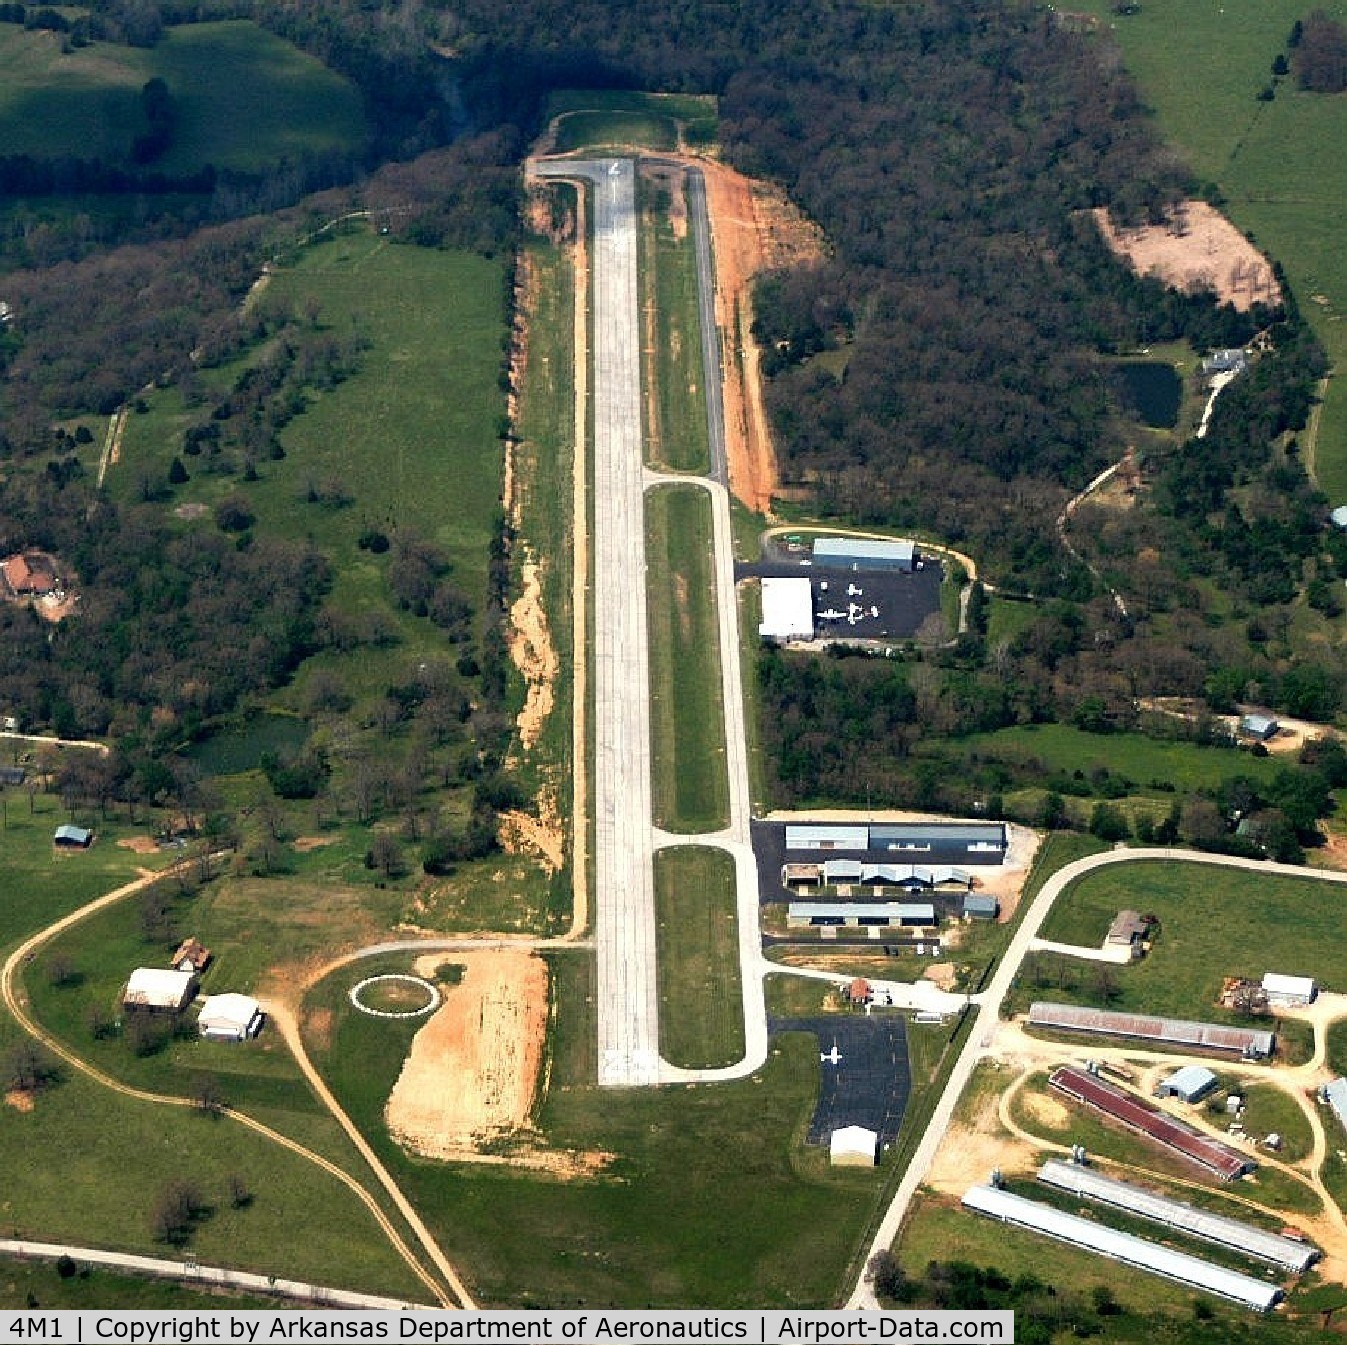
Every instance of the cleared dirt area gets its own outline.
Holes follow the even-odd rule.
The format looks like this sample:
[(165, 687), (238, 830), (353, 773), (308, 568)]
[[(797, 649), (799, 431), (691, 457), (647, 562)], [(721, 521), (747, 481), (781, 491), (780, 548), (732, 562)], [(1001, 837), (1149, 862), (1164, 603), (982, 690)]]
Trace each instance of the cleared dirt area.
[(1179, 207), (1167, 223), (1117, 230), (1102, 207), (1092, 212), (1107, 245), (1140, 275), (1154, 274), (1174, 288), (1187, 291), (1210, 286), (1222, 301), (1242, 311), (1259, 302), (1275, 306), (1281, 302), (1281, 292), (1268, 261), (1220, 212), (1202, 200), (1189, 200)]
[(1032, 1147), (1007, 1135), (1001, 1127), (998, 1116), (999, 1091), (989, 1091), (983, 1096), (976, 1116), (964, 1123), (951, 1125), (930, 1169), (926, 1183), (937, 1190), (961, 1197), (972, 1185), (986, 1183), (994, 1170), (1017, 1171), (1028, 1169), (1034, 1162), (1036, 1156)]
[(528, 1129), (542, 1058), (548, 1012), (548, 971), (542, 959), (524, 950), (486, 950), (446, 955), (440, 952), (417, 960), (416, 973), (433, 975), (438, 967), (450, 960), (464, 969), (461, 984), (444, 991), (444, 1004), (417, 1033), (386, 1107), (389, 1132), (404, 1146), (422, 1156), (441, 1159), (460, 1158), (481, 1152), (484, 1146)]
[(123, 848), (137, 854), (148, 854), (157, 853), (158, 847), (157, 843), (152, 836), (145, 835), (120, 838), (116, 843), (118, 848)]

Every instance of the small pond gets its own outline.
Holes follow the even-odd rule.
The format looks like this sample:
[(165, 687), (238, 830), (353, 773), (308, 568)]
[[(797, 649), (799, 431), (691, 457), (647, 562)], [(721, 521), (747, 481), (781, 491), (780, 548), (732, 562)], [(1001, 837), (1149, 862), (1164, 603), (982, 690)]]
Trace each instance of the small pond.
[(1172, 366), (1161, 361), (1121, 363), (1115, 366), (1113, 372), (1115, 389), (1125, 409), (1139, 418), (1143, 424), (1155, 428), (1173, 428), (1177, 423), (1183, 388), (1182, 381)]
[(297, 717), (275, 714), (259, 714), (220, 728), (187, 749), (186, 754), (207, 775), (229, 775), (260, 768), (264, 754), (272, 753), (282, 758), (293, 755), (303, 747), (309, 735), (308, 725)]

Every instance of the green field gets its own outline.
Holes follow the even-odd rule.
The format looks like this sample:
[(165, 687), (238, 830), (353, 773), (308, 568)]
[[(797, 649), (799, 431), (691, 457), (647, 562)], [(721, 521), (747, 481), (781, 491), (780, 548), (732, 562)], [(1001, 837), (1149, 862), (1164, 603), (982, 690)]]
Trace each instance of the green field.
[[(1340, 319), (1347, 310), (1347, 263), (1341, 247), (1340, 207), (1347, 190), (1347, 160), (1338, 150), (1347, 134), (1347, 100), (1299, 91), (1292, 76), (1279, 81), (1272, 102), (1257, 101), (1258, 92), (1270, 83), (1272, 61), (1285, 50), (1292, 24), (1317, 7), (1341, 21), (1347, 16), (1343, 0), (1307, 7), (1292, 0), (1231, 7), (1190, 0), (1162, 6), (1142, 3), (1134, 14), (1120, 18), (1104, 0), (1088, 0), (1081, 8), (1095, 13), (1120, 46), (1148, 104), (1155, 108), (1162, 131), (1186, 156), (1200, 178), (1217, 184), (1227, 200), (1226, 213), (1284, 268), (1301, 307), (1338, 369), (1347, 361), (1347, 336)], [(1347, 498), (1347, 399), (1334, 383), (1323, 412), (1315, 465), (1318, 480), (1334, 504)]]
[(681, 238), (673, 227), (671, 187), (642, 182), (641, 275), (647, 314), (648, 351), (646, 385), (647, 456), (653, 466), (674, 471), (707, 473), (710, 462), (695, 251), (687, 220), (681, 176), (675, 175), (673, 188), (683, 201)]
[(1072, 775), (1078, 772), (1087, 779), (1099, 771), (1129, 784), (1128, 793), (1171, 793), (1212, 789), (1231, 776), (1244, 775), (1264, 783), (1286, 764), (1271, 757), (1256, 757), (1246, 750), (1153, 739), (1138, 733), (1093, 734), (1061, 723), (1008, 728), (957, 739), (954, 744), (985, 759), (1000, 759), (1010, 763), (1038, 761), (1046, 772)]
[[(1074, 882), (1056, 903), (1042, 930), (1044, 939), (1098, 947), (1115, 913), (1126, 907), (1159, 916), (1161, 927), (1151, 952), (1139, 963), (1115, 970), (1120, 1009), (1225, 1022), (1231, 1017), (1215, 1006), (1224, 976), (1241, 976), (1259, 980), (1268, 969), (1313, 976), (1328, 988), (1342, 983), (1347, 937), (1342, 915), (1347, 908), (1347, 888), (1326, 882), (1190, 863), (1143, 861), (1101, 869)], [(1021, 974), (1018, 997), (1057, 998), (1057, 991), (1028, 986), (1029, 975)], [(1095, 983), (1085, 975), (1078, 992), (1089, 1000)]]
[(58, 1309), (111, 1311), (146, 1310), (183, 1311), (198, 1309), (209, 1311), (258, 1309), (265, 1310), (293, 1309), (303, 1306), (293, 1299), (269, 1298), (262, 1295), (226, 1293), (214, 1288), (194, 1288), (179, 1281), (122, 1274), (78, 1263), (75, 1275), (62, 1279), (55, 1262), (13, 1261), (0, 1262), (0, 1309)]
[(0, 141), (5, 153), (49, 157), (72, 156), (123, 164), (134, 139), (146, 129), (140, 103), (140, 89), (153, 76), (166, 80), (178, 119), (172, 146), (152, 167), (167, 173), (188, 172), (209, 163), (226, 170), (255, 171), (281, 160), (334, 152), (358, 154), (367, 135), (360, 97), (353, 85), (288, 43), (245, 20), (189, 25), (168, 29), (156, 47), (143, 49), (98, 42), (63, 54), (60, 35), (0, 25)]
[(381, 1109), (400, 1067), (410, 1029), (349, 1012), (344, 999), (349, 977), (336, 976), (318, 988), (310, 1003), (334, 1010), (330, 1046), (315, 1043), (315, 1060), (482, 1300), (502, 1306), (685, 1306), (690, 1303), (730, 1308), (780, 1304), (797, 1307), (830, 1305), (843, 1285), (844, 1269), (880, 1196), (874, 1172), (828, 1169), (825, 1153), (802, 1146), (817, 1087), (817, 1053), (812, 1037), (794, 1035), (777, 1040), (766, 1068), (749, 1080), (707, 1087), (603, 1091), (594, 1086), (593, 960), (577, 952), (552, 958), (555, 1007), (550, 1048), (550, 1085), (536, 1121), (547, 1145), (611, 1156), (598, 1176), (568, 1181), (506, 1167), (411, 1162), (386, 1138)]
[(656, 824), (677, 832), (711, 831), (727, 825), (729, 804), (714, 574), (710, 496), (703, 489), (684, 486), (663, 486), (646, 494), (647, 580), (650, 639), (651, 710), (654, 808)]
[(650, 112), (585, 110), (566, 113), (558, 118), (556, 149), (561, 152), (638, 148), (657, 151), (671, 152), (677, 148), (677, 126), (670, 118)]
[(661, 1054), (672, 1064), (692, 1068), (724, 1066), (743, 1058), (744, 1046), (734, 860), (727, 852), (705, 847), (677, 847), (656, 852), (655, 873)]

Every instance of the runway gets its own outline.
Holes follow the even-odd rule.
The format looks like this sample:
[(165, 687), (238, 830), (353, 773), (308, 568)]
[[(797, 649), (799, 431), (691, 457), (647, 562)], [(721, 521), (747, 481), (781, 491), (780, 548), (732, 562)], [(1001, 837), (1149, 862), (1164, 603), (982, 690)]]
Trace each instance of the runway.
[(602, 1086), (644, 1086), (660, 1081), (653, 869), (648, 639), (645, 563), (641, 381), (634, 162), (604, 159), (537, 164), (539, 175), (584, 179), (592, 184), (592, 315), (594, 526), (593, 676), (594, 694), (595, 937), (597, 956), (598, 1083)]

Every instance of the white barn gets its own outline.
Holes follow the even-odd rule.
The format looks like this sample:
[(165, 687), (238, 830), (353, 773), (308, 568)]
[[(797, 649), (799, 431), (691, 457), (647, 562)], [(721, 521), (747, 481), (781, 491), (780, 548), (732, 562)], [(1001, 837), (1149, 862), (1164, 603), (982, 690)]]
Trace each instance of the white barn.
[(240, 1042), (256, 1035), (262, 1026), (263, 1015), (259, 1002), (249, 996), (238, 993), (223, 993), (207, 997), (202, 1006), (198, 1019), (198, 1030), (201, 1037), (206, 1040)]
[(811, 581), (807, 578), (780, 578), (764, 577), (761, 582), (762, 619), (759, 626), (759, 634), (762, 639), (780, 642), (796, 640), (811, 640), (814, 635), (814, 613)]
[(194, 972), (141, 967), (134, 970), (129, 979), (122, 1001), (125, 1008), (172, 1012), (180, 1012), (195, 994), (197, 979)]

